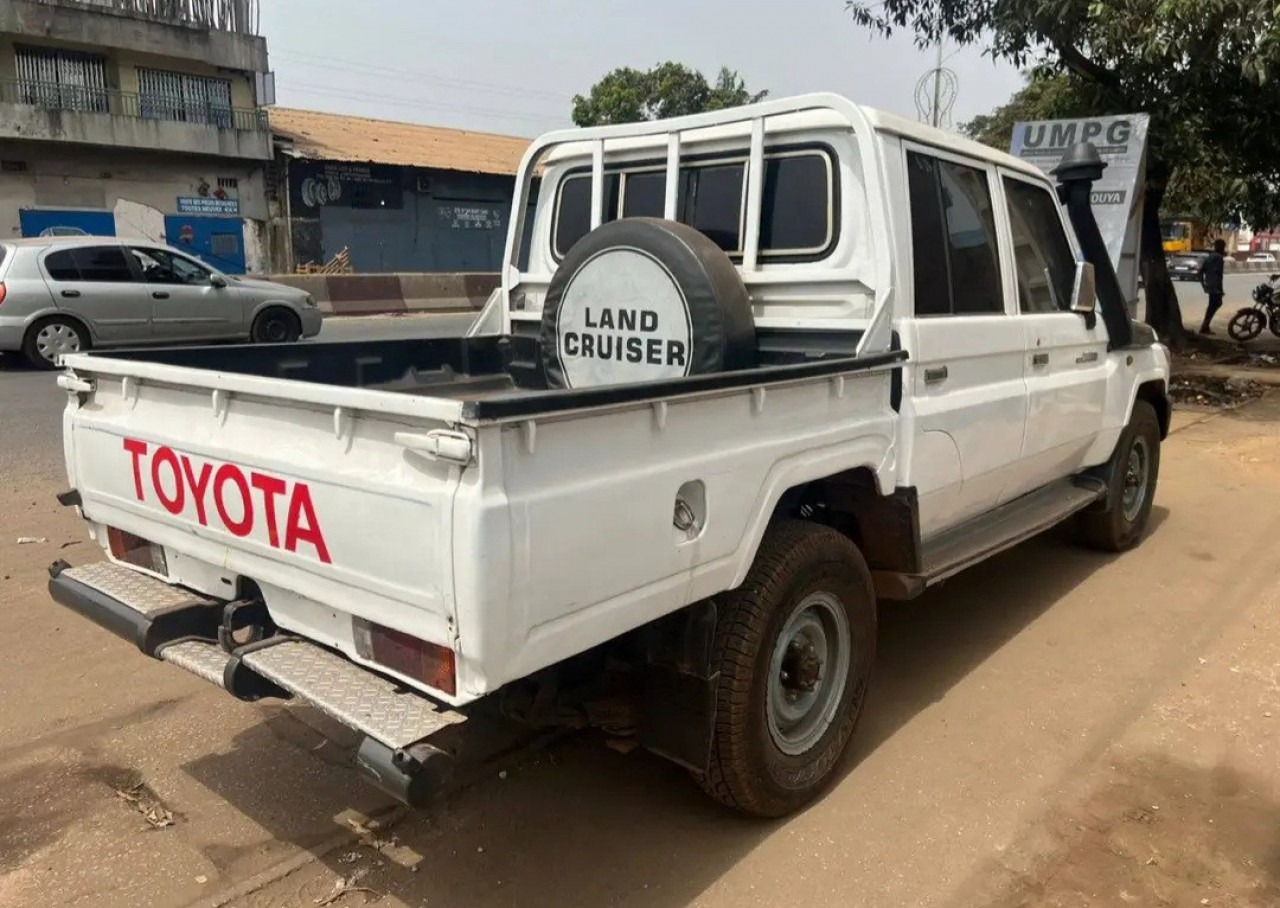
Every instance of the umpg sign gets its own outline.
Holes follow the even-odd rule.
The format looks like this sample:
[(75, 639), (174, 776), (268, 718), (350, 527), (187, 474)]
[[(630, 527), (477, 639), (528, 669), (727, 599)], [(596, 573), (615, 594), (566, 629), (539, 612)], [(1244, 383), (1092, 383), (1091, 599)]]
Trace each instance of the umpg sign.
[(1021, 148), (1025, 151), (1050, 150), (1063, 150), (1085, 141), (1110, 147), (1127, 146), (1133, 134), (1133, 125), (1129, 119), (1111, 119), (1107, 121), (1094, 120), (1029, 123), (1022, 125)]

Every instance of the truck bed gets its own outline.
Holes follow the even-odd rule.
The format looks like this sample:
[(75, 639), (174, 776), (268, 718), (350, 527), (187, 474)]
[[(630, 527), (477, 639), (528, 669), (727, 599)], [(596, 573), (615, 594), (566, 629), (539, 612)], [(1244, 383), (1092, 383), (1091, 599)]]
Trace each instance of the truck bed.
[(90, 352), (89, 357), (176, 367), (218, 374), (276, 378), (337, 387), (362, 389), (463, 402), (463, 417), (472, 420), (516, 418), (594, 406), (607, 406), (651, 399), (815, 377), (884, 366), (906, 358), (901, 351), (859, 358), (854, 353), (861, 332), (761, 332), (758, 368), (746, 370), (584, 390), (549, 390), (539, 367), (537, 341), (521, 336), (458, 337), (275, 345), (162, 348)]

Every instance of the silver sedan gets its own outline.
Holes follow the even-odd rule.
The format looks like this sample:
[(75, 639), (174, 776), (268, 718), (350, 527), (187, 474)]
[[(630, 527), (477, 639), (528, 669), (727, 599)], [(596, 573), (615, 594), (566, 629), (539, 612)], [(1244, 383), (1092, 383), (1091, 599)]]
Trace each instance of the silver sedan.
[(43, 237), (0, 241), (0, 351), (20, 351), (38, 368), (55, 368), (61, 356), (93, 347), (167, 345), (191, 342), (242, 341), (285, 344), (320, 333), (323, 317), (313, 298), (304, 291), (283, 284), (222, 274), (176, 249), (147, 241), (102, 237)]

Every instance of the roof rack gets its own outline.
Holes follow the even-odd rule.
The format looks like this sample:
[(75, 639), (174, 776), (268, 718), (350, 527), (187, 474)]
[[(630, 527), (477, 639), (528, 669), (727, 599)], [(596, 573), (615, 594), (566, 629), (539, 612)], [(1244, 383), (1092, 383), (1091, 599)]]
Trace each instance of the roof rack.
[[(523, 274), (518, 266), (532, 181), (546, 155), (554, 147), (568, 145), (589, 146), (591, 159), (591, 230), (603, 223), (605, 158), (624, 140), (632, 142), (639, 137), (666, 141), (666, 175), (663, 218), (675, 220), (682, 144), (688, 132), (735, 124), (750, 123), (750, 146), (746, 176), (746, 203), (743, 256), (739, 269), (749, 284), (759, 275), (759, 235), (764, 177), (764, 148), (772, 121), (784, 116), (811, 111), (833, 112), (853, 132), (865, 165), (863, 177), (869, 196), (881, 199), (883, 178), (874, 140), (875, 128), (863, 109), (837, 93), (816, 93), (672, 119), (550, 132), (535, 140), (525, 152), (518, 173), (502, 271), (503, 332), (511, 331), (510, 294), (521, 282), (549, 283), (550, 274)], [(857, 355), (881, 353), (891, 348), (891, 312), (888, 303), (892, 267), (888, 256), (878, 256), (874, 265), (875, 303), (871, 320), (858, 345)], [(887, 239), (891, 234), (884, 205), (872, 205), (869, 214), (875, 233)], [(822, 280), (848, 280), (848, 274), (829, 271)]]

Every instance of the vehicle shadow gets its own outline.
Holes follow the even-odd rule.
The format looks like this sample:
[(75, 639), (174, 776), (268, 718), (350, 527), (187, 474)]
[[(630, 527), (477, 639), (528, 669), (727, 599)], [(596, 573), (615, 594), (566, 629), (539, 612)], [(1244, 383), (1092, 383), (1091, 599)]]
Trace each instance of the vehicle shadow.
[[(543, 753), (507, 773), (450, 796), (429, 810), (409, 813), (391, 827), (373, 834), (395, 843), (375, 851), (369, 839), (322, 849), (314, 831), (301, 836), (291, 804), (306, 796), (309, 816), (337, 816), (355, 800), (364, 784), (352, 770), (348, 786), (303, 795), (316, 755), (301, 747), (293, 759), (263, 760), (278, 744), (278, 733), (265, 722), (241, 734), (231, 752), (207, 755), (185, 767), (194, 778), (244, 812), (271, 835), (312, 850), (332, 874), (292, 875), (290, 897), (304, 905), (333, 893), (333, 875), (411, 905), (544, 906), (625, 904), (650, 908), (675, 908), (689, 904), (764, 840), (787, 823), (745, 820), (709, 801), (680, 769), (642, 751), (623, 757), (585, 736)], [(1097, 571), (1114, 558), (1076, 549), (1057, 530), (982, 564), (914, 603), (883, 605), (877, 673), (867, 711), (844, 768), (846, 772)], [(1156, 507), (1150, 533), (1159, 534), (1169, 512)], [(239, 898), (235, 904), (253, 908), (255, 902)]]

